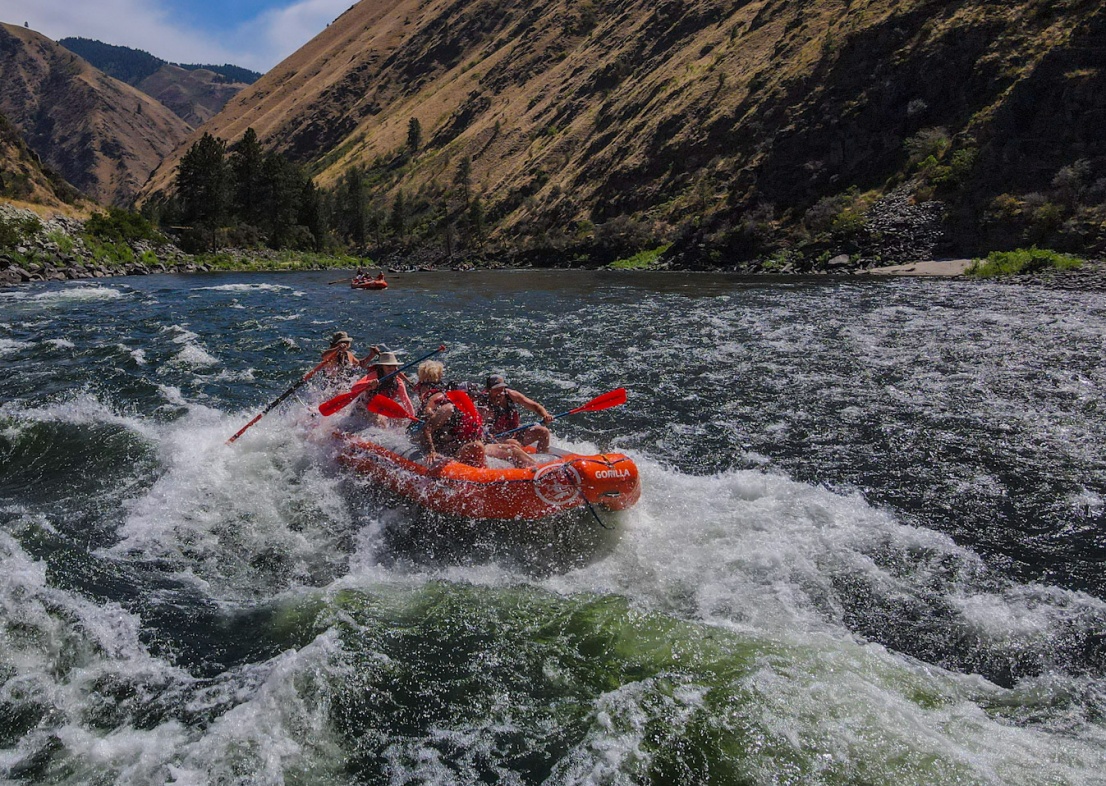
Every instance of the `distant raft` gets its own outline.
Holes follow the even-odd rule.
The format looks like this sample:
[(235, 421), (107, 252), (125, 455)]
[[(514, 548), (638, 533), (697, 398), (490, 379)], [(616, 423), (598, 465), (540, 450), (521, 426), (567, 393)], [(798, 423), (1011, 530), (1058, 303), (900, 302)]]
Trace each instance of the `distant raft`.
[[(452, 460), (432, 468), (423, 463), (423, 456), (417, 448), (388, 448), (359, 434), (336, 432), (339, 445), (338, 462), (383, 487), (427, 509), (466, 518), (534, 521), (585, 505), (585, 501), (607, 510), (622, 510), (632, 506), (640, 499), (641, 489), (638, 468), (630, 458), (620, 453), (584, 455), (551, 448), (549, 453), (533, 455), (539, 464), (533, 467), (493, 466), (478, 468)], [(493, 458), (488, 463), (499, 464)]]
[(351, 288), (358, 289), (374, 289), (378, 290), (387, 288), (389, 283), (381, 277), (373, 278), (362, 276), (351, 279)]

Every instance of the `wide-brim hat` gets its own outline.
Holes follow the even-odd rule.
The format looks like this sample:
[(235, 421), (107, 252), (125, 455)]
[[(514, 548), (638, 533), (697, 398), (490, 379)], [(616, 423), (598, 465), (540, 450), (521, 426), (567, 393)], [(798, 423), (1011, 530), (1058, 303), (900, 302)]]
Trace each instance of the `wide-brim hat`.
[(334, 333), (331, 339), (330, 346), (335, 347), (342, 343), (352, 343), (352, 339), (345, 331), (339, 331)]
[(381, 352), (373, 361), (374, 365), (400, 365), (396, 355), (392, 352)]

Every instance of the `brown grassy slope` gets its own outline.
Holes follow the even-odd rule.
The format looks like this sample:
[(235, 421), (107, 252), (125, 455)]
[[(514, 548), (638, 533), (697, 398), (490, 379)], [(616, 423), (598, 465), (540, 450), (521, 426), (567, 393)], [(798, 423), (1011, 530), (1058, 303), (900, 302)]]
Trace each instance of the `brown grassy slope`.
[(205, 69), (186, 69), (166, 62), (154, 73), (144, 79), (135, 86), (160, 102), (194, 128), (210, 119), (221, 110), (229, 100), (247, 85), (243, 83), (225, 81), (218, 73)]
[(102, 204), (127, 205), (161, 160), (182, 141), (190, 129), (186, 123), (145, 93), (102, 74), (77, 56), (32, 30), (3, 23), (0, 27), (0, 112), (7, 116), (43, 161), (75, 186)]
[[(382, 190), (441, 189), (450, 184), (463, 157), (471, 157), (475, 182), (504, 231), (568, 231), (575, 222), (629, 214), (670, 227), (695, 216), (735, 215), (759, 205), (798, 215), (821, 196), (849, 188), (879, 188), (907, 168), (903, 141), (924, 128), (946, 127), (957, 146), (978, 150), (973, 205), (1007, 188), (1033, 188), (1079, 156), (1103, 167), (1103, 136), (1093, 131), (1104, 105), (1102, 0), (731, 0), (615, 0), (603, 3), (574, 0), (362, 0), (291, 57), (234, 99), (203, 129), (232, 142), (252, 125), (267, 146), (308, 164), (325, 187), (350, 166), (376, 163)], [(426, 146), (411, 162), (398, 157), (411, 117), (420, 121)], [(182, 147), (152, 177), (149, 190), (168, 187)]]

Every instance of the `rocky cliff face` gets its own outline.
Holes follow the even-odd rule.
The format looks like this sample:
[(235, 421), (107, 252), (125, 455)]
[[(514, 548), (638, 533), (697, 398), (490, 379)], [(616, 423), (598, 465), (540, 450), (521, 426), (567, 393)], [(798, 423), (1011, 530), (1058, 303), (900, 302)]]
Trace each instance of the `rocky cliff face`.
[(190, 129), (186, 123), (145, 93), (106, 76), (75, 55), (32, 30), (5, 24), (0, 25), (0, 111), (18, 128), (29, 145), (49, 167), (60, 173), (66, 180), (102, 204), (128, 205), (153, 169), (184, 139)]
[[(498, 237), (564, 244), (614, 220), (630, 219), (658, 239), (684, 238), (684, 252), (713, 243), (734, 254), (760, 254), (784, 237), (839, 238), (888, 192), (915, 205), (935, 201), (946, 241), (970, 252), (1010, 230), (994, 210), (1005, 194), (1019, 203), (1008, 210), (1037, 210), (1029, 195), (1059, 203), (1055, 184), (1066, 168), (1077, 168), (1083, 207), (1106, 174), (1106, 48), (1106, 16), (1102, 0), (732, 0), (361, 0), (291, 57), (235, 97), (203, 129), (232, 142), (253, 126), (265, 145), (308, 165), (326, 187), (352, 166), (367, 167), (382, 204), (400, 192), (439, 196), (458, 186), (462, 161), (471, 162), (464, 187), (482, 196)], [(145, 193), (169, 188), (182, 146), (159, 167)], [(407, 148), (410, 120), (417, 119), (422, 130), (419, 149)], [(881, 237), (896, 224), (883, 217), (883, 230), (863, 230)]]

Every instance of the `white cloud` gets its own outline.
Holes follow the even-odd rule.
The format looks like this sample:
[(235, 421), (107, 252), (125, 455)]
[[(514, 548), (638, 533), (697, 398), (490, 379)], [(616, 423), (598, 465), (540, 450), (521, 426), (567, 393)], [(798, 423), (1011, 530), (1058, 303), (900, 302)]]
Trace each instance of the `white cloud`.
[(257, 20), (258, 26), (263, 29), (269, 51), (282, 53), (270, 65), (270, 67), (297, 50), (323, 30), (331, 22), (355, 3), (355, 0), (304, 0), (284, 8), (274, 9), (263, 13)]
[(54, 40), (70, 36), (82, 37), (143, 50), (168, 61), (187, 63), (229, 63), (264, 72), (306, 43), (349, 6), (353, 0), (309, 0), (263, 11), (254, 19), (228, 26), (225, 18), (214, 17), (205, 29), (187, 26), (173, 19), (167, 0), (0, 0), (0, 21), (18, 25), (24, 24)]

